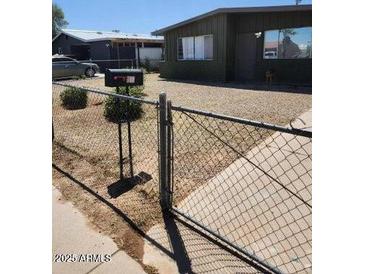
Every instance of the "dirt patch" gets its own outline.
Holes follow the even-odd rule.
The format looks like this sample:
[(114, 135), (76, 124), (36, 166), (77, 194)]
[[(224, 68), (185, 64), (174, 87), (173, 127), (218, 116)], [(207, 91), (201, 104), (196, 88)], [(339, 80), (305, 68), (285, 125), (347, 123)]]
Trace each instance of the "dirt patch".
[[(142, 264), (144, 242), (142, 234), (155, 224), (162, 220), (159, 208), (157, 204), (147, 199), (146, 195), (142, 194), (137, 190), (132, 190), (116, 199), (111, 199), (106, 191), (107, 185), (111, 182), (111, 178), (101, 173), (99, 168), (90, 164), (90, 163), (78, 155), (56, 144), (53, 147), (53, 161), (55, 166), (53, 170), (53, 185), (61, 191), (63, 198), (73, 203), (82, 213), (86, 215), (93, 229), (111, 237), (118, 247), (124, 250), (141, 264), (147, 273), (156, 273), (154, 269), (146, 266)], [(135, 228), (139, 228), (137, 232)]]

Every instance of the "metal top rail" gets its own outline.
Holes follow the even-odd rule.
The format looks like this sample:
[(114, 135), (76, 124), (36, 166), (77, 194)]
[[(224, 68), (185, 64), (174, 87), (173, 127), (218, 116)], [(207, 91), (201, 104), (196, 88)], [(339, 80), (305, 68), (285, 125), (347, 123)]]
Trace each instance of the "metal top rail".
[(114, 96), (120, 98), (124, 100), (129, 100), (144, 103), (153, 105), (157, 105), (159, 104), (157, 100), (152, 100), (144, 99), (132, 96), (122, 95), (114, 93), (101, 91), (99, 90), (86, 87), (81, 87), (57, 82), (53, 81), (52, 84), (61, 86), (66, 87), (74, 88), (78, 88), (81, 90), (99, 94), (110, 96)]
[(236, 117), (205, 111), (192, 109), (190, 108), (179, 106), (172, 106), (171, 109), (183, 112), (187, 112), (190, 113), (203, 115), (209, 117), (216, 118), (233, 122), (259, 127), (286, 133), (293, 134), (305, 137), (312, 138), (312, 133), (313, 132), (300, 129), (281, 126), (263, 122), (260, 122), (252, 120)]

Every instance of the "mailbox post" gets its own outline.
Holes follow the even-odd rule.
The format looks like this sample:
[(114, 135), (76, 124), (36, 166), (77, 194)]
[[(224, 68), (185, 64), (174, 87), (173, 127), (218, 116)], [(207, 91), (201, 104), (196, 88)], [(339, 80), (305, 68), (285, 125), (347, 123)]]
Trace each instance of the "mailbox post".
[[(130, 96), (129, 91), (129, 86), (139, 86), (143, 85), (143, 71), (140, 69), (107, 69), (105, 73), (105, 86), (116, 87), (117, 94), (120, 94), (120, 87), (122, 86), (126, 87), (126, 95)], [(118, 131), (119, 147), (120, 169), (120, 181), (124, 180), (123, 167), (123, 157), (122, 134), (122, 123), (125, 122), (127, 123), (128, 139), (128, 152), (129, 156), (130, 174), (132, 178), (134, 175), (133, 166), (132, 151), (131, 128), (131, 123), (130, 118), (132, 114), (130, 111), (130, 102), (128, 99), (127, 104), (127, 119), (123, 121), (120, 119), (118, 122)], [(118, 99), (118, 108), (121, 106), (119, 97)]]

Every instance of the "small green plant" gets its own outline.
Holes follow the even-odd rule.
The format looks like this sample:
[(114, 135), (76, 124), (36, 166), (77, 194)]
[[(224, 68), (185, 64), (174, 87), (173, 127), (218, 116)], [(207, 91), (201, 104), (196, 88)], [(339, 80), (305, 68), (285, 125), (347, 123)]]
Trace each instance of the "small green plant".
[(83, 91), (79, 88), (75, 87), (68, 87), (61, 92), (60, 97), (62, 104), (63, 107), (67, 109), (73, 109), (71, 110), (78, 109), (82, 109), (86, 107), (88, 98), (87, 96), (87, 92)]
[[(111, 122), (117, 123), (128, 120), (131, 121), (135, 120), (141, 117), (143, 113), (142, 107), (141, 103), (136, 101), (126, 100), (121, 99), (114, 96), (108, 96), (105, 102), (104, 115), (107, 120)], [(126, 87), (120, 87), (118, 91), (117, 87), (115, 93), (119, 94), (136, 97), (138, 98), (142, 97), (143, 93), (143, 87), (130, 87), (128, 91), (127, 91)]]

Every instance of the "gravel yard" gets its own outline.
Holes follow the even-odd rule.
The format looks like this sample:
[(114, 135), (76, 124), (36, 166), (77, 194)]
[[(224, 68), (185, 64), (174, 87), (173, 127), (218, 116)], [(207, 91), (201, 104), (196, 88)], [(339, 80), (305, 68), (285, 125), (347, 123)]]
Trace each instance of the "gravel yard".
[[(191, 83), (172, 81), (168, 81), (158, 76), (160, 75), (154, 73), (145, 75), (145, 90), (146, 98), (157, 100), (160, 92), (164, 91), (175, 106), (182, 106), (220, 113), (244, 118), (284, 125), (288, 123), (291, 119), (295, 118), (307, 110), (311, 108), (312, 100), (312, 95), (292, 92), (266, 91), (260, 91), (245, 89), (245, 85), (233, 84), (229, 84), (225, 87), (195, 83)], [(104, 86), (104, 78), (90, 79), (71, 81), (73, 85), (96, 88), (106, 90), (112, 90)]]

